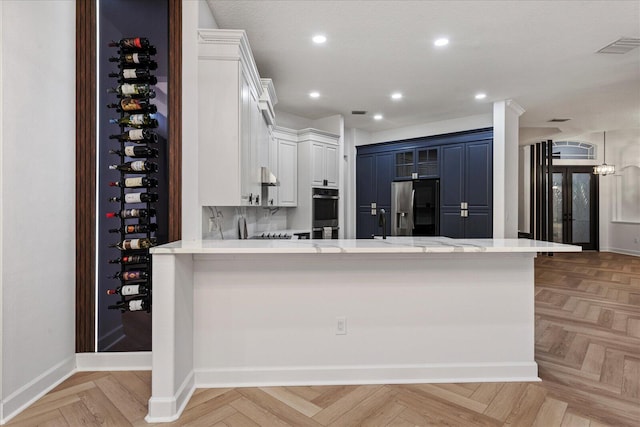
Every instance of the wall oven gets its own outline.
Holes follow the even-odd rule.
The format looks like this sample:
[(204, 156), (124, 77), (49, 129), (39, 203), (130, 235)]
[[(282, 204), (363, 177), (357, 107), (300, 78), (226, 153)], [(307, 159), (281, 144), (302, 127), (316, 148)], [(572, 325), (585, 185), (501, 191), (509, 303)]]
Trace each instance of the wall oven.
[(312, 188), (312, 234), (313, 238), (328, 238), (337, 239), (339, 226), (338, 221), (338, 213), (339, 193), (339, 189), (317, 188)]

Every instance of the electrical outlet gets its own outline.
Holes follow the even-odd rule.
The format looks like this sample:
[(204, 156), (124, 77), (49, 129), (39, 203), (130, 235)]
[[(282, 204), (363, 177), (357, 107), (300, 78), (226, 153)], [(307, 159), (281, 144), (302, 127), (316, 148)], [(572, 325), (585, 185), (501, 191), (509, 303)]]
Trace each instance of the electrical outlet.
[(634, 240), (634, 243), (637, 244), (639, 243), (639, 238), (636, 237)]
[(336, 335), (346, 335), (347, 333), (346, 317), (342, 316), (336, 318)]

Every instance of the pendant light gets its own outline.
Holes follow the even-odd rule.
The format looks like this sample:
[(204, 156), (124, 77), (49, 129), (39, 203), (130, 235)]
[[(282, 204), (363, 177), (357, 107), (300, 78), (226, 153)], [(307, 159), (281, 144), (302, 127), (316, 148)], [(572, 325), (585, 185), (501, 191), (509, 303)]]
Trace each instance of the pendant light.
[(606, 131), (603, 131), (603, 164), (599, 165), (593, 167), (593, 174), (605, 176), (615, 173), (615, 165), (606, 165)]

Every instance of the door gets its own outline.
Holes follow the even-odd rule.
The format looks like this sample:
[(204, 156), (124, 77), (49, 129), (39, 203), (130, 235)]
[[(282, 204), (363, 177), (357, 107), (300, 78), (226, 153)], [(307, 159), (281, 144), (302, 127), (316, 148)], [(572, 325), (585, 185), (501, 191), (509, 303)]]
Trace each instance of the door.
[(553, 167), (552, 180), (552, 206), (553, 242), (579, 245), (586, 250), (598, 250), (598, 217), (597, 213), (598, 199), (598, 181), (597, 176), (592, 174), (592, 167)]

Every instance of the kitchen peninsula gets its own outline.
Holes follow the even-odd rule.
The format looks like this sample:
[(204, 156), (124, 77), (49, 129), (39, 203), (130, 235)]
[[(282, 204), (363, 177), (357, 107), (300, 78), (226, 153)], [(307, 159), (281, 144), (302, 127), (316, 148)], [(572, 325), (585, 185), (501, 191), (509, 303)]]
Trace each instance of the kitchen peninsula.
[(393, 237), (386, 240), (240, 240), (177, 242), (153, 248), (154, 294), (152, 388), (147, 422), (177, 420), (195, 388), (285, 385), (501, 381), (537, 381), (537, 365), (534, 359), (534, 259), (539, 252), (578, 252), (580, 247), (522, 239), (497, 239), (459, 240), (440, 237)]

